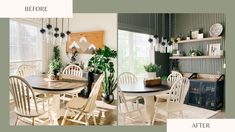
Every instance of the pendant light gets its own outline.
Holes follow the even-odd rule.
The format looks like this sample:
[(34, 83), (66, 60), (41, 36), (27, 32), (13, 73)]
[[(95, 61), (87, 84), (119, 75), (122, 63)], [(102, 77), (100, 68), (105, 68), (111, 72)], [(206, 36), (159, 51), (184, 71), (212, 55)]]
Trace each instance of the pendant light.
[[(151, 19), (150, 21), (151, 14), (149, 14), (149, 34), (151, 34)], [(153, 40), (151, 37), (151, 35), (149, 35), (149, 37), (148, 42), (152, 44)]]
[(43, 17), (42, 19), (42, 29), (41, 27), (40, 31), (43, 35), (46, 31), (43, 27)]
[[(154, 14), (155, 20), (154, 19), (155, 25), (155, 33), (154, 38), (157, 39), (158, 39), (158, 33), (157, 35), (158, 29), (157, 30), (158, 26), (158, 22), (156, 21), (156, 14)], [(156, 27), (156, 22), (157, 22), (157, 26)], [(157, 13), (157, 15), (158, 15), (158, 14)]]
[(55, 31), (54, 37), (56, 38), (59, 37), (58, 31), (59, 31), (58, 25), (57, 24), (58, 24), (57, 19), (56, 17), (56, 26), (54, 29)]
[(60, 34), (61, 38), (64, 38), (65, 37), (65, 33), (63, 32), (64, 24), (64, 18), (62, 18), (62, 32)]
[(69, 19), (68, 17), (68, 23), (67, 21), (68, 27), (68, 28), (66, 32), (67, 36), (67, 40), (70, 41), (70, 37), (71, 31), (68, 29), (70, 29), (69, 24), (70, 26)]

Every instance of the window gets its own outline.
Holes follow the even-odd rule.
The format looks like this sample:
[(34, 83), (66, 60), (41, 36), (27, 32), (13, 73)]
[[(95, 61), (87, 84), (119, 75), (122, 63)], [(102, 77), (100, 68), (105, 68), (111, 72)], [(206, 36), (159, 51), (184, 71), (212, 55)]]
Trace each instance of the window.
[(145, 75), (144, 65), (145, 65), (151, 62), (153, 63), (154, 58), (153, 60), (154, 54), (153, 50), (151, 47), (150, 43), (148, 42), (149, 36), (148, 34), (138, 33), (127, 31), (122, 30), (118, 30), (118, 70), (119, 74), (123, 72), (130, 72), (134, 73), (137, 77), (144, 77)]
[(10, 75), (16, 74), (15, 73), (19, 65), (25, 64), (34, 66), (37, 71), (41, 71), (42, 69), (42, 36), (39, 31), (41, 29), (38, 27), (33, 25), (20, 22), (14, 20), (10, 20), (10, 67)]

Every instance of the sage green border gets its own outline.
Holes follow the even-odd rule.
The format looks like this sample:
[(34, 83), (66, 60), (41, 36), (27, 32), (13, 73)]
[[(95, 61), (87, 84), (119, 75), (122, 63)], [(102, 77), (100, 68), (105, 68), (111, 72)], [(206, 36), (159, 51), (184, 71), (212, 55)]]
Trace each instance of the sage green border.
[[(192, 1), (188, 0), (179, 0), (175, 1), (171, 0), (74, 0), (73, 9), (74, 13), (162, 13), (166, 12), (175, 13), (225, 13), (226, 17), (226, 54), (225, 52), (226, 58), (226, 107), (226, 118), (234, 118), (235, 116), (234, 96), (235, 90), (235, 82), (234, 80), (235, 70), (232, 69), (235, 68), (235, 62), (233, 58), (235, 55), (233, 52), (235, 46), (233, 37), (234, 38), (235, 25), (234, 6), (234, 2), (218, 0), (207, 0), (209, 1), (202, 0), (196, 0)], [(9, 50), (9, 19), (0, 19), (0, 54), (1, 52), (0, 59), (0, 84), (1, 90), (0, 94), (1, 108), (0, 116), (1, 122), (0, 124), (3, 131), (16, 131), (20, 132), (31, 131), (39, 132), (46, 131), (54, 131), (58, 132), (73, 131), (90, 131), (94, 132), (105, 131), (116, 131), (118, 132), (123, 131), (129, 131), (144, 132), (142, 131), (165, 132), (167, 127), (163, 126), (131, 126), (125, 127), (121, 126), (115, 127), (111, 126), (83, 127), (74, 127), (76, 126), (68, 127), (45, 127), (10, 127), (9, 124), (8, 97), (8, 92)]]

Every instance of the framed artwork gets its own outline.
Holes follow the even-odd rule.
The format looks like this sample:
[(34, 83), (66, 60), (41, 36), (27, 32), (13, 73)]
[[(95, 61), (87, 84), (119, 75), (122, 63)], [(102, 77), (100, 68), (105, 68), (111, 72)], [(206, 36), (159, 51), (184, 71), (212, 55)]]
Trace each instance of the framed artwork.
[(93, 31), (91, 32), (81, 32), (71, 33), (70, 38), (66, 45), (66, 53), (74, 53), (74, 52), (82, 54), (92, 54), (95, 50), (99, 48), (103, 48), (104, 46), (104, 31)]
[(209, 47), (209, 56), (216, 56), (220, 55), (220, 43), (216, 43), (218, 44), (210, 44)]

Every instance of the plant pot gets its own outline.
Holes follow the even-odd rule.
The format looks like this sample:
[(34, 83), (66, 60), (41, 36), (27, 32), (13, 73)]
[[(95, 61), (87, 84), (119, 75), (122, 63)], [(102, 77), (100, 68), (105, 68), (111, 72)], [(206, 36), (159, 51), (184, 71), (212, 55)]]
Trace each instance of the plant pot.
[(113, 94), (107, 95), (109, 94), (102, 93), (102, 101), (108, 104), (111, 104), (114, 100), (114, 95)]
[(156, 72), (147, 72), (147, 78), (156, 78)]

